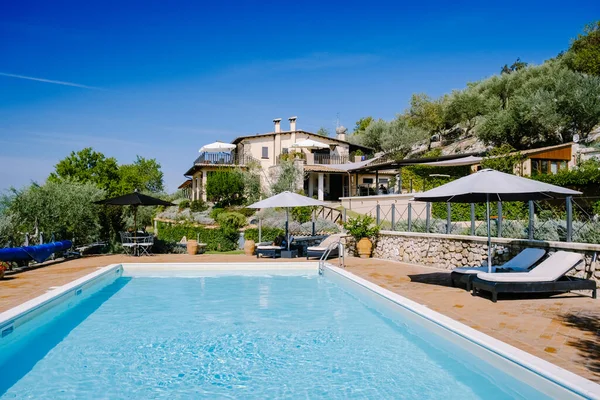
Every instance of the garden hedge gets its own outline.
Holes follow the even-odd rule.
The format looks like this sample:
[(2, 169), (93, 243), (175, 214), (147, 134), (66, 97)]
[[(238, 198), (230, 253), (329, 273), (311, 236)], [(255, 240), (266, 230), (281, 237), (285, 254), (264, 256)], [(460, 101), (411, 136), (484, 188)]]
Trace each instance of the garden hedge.
[(220, 228), (207, 228), (190, 224), (171, 224), (160, 222), (158, 224), (158, 238), (167, 242), (179, 242), (184, 235), (188, 240), (194, 240), (198, 239), (202, 243), (206, 243), (208, 251), (229, 251), (237, 249), (238, 245), (239, 234), (237, 231), (233, 231)]

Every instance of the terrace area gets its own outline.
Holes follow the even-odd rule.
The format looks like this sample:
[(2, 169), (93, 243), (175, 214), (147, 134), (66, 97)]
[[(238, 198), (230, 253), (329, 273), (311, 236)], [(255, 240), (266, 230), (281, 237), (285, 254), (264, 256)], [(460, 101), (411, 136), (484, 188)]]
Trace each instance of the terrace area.
[(251, 156), (244, 154), (239, 154), (235, 152), (214, 152), (216, 153), (208, 152), (204, 152), (194, 161), (194, 165), (206, 165), (229, 166), (243, 166), (248, 164), (252, 162), (259, 162)]
[[(449, 272), (417, 265), (376, 259), (346, 258), (346, 266), (348, 271), (419, 303), (482, 332), (596, 382), (600, 382), (600, 324), (600, 312), (595, 301), (587, 297), (569, 294), (547, 298), (522, 297), (506, 299), (495, 304), (482, 297), (474, 297), (464, 290), (450, 286)], [(242, 255), (215, 255), (205, 254), (196, 256), (184, 255), (161, 255), (134, 259), (122, 255), (92, 256), (60, 263), (50, 263), (21, 272), (7, 275), (5, 279), (0, 281), (0, 313), (46, 292), (56, 286), (60, 286), (109, 264), (135, 262), (147, 263), (176, 262), (233, 262), (278, 262), (282, 260), (259, 259)]]

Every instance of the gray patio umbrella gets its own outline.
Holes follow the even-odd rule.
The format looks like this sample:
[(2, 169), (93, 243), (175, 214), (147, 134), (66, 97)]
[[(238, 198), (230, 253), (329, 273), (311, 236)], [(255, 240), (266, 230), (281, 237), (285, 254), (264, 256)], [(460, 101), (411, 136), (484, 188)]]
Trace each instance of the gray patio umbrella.
[(290, 246), (288, 229), (289, 223), (289, 208), (292, 207), (317, 206), (325, 206), (326, 203), (312, 198), (287, 191), (281, 193), (247, 206), (247, 208), (259, 209), (266, 208), (286, 208), (286, 239), (288, 250)]
[(434, 202), (467, 203), (487, 203), (487, 209), (486, 215), (487, 221), (488, 249), (488, 272), (492, 271), (490, 219), (490, 201), (522, 201), (565, 198), (569, 196), (580, 195), (581, 192), (497, 171), (490, 169), (484, 169), (473, 174), (461, 178), (414, 196), (415, 201)]

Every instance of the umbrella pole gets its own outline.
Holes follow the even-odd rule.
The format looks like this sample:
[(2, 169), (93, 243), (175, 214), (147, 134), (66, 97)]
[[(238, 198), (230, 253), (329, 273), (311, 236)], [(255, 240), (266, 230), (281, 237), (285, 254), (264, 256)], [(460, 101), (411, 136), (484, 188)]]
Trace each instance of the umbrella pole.
[(137, 206), (133, 206), (134, 208), (134, 238), (138, 237), (137, 236)]
[(290, 250), (289, 235), (289, 207), (286, 207), (286, 236), (287, 248), (288, 252)]
[(490, 208), (489, 195), (490, 194), (486, 195), (487, 199), (486, 204), (487, 228), (488, 244), (488, 273), (492, 273), (492, 265), (491, 244), (491, 239), (490, 218)]

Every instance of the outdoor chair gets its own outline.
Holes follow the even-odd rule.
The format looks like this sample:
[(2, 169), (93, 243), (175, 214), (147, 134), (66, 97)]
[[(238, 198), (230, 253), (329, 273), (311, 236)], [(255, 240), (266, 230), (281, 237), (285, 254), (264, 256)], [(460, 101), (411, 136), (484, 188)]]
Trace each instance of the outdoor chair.
[(493, 302), (497, 301), (498, 293), (562, 293), (577, 290), (592, 290), (592, 298), (596, 299), (596, 281), (588, 280), (565, 275), (584, 261), (583, 255), (578, 253), (558, 251), (531, 270), (527, 272), (501, 273), (478, 273), (476, 278), (472, 280), (473, 296), (483, 290), (491, 293)]
[(120, 232), (121, 242), (122, 245), (124, 250), (127, 255), (135, 255), (137, 244), (134, 240), (132, 236), (129, 232)]
[(138, 237), (137, 240), (137, 244), (139, 252), (138, 255), (142, 256), (143, 255), (149, 256), (152, 255), (152, 247), (154, 243), (154, 236), (152, 235), (148, 235), (146, 236)]
[[(513, 258), (500, 266), (492, 266), (492, 272), (504, 273), (519, 272), (526, 272), (540, 260), (546, 254), (545, 250), (537, 248), (527, 248), (522, 251)], [(488, 266), (481, 266), (479, 267), (467, 267), (455, 268), (451, 274), (451, 283), (453, 287), (459, 284), (465, 284), (467, 292), (471, 290), (471, 283), (478, 273), (488, 271)]]
[[(280, 245), (274, 244), (271, 242), (265, 242), (259, 243), (256, 247), (255, 251), (258, 259), (261, 255), (263, 256), (275, 258), (278, 256), (281, 256), (281, 251), (287, 249), (287, 241), (283, 238)], [(290, 243), (294, 239), (290, 237)]]
[[(307, 259), (311, 258), (318, 258), (320, 259), (327, 250), (328, 247), (334, 243), (339, 242), (342, 236), (341, 234), (334, 234), (329, 236), (322, 241), (317, 246), (313, 246), (307, 247), (306, 255)], [(331, 250), (328, 256), (330, 258), (335, 258), (339, 257), (339, 246), (337, 246)]]

